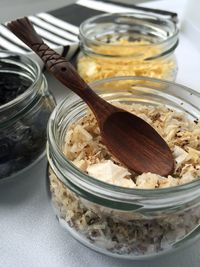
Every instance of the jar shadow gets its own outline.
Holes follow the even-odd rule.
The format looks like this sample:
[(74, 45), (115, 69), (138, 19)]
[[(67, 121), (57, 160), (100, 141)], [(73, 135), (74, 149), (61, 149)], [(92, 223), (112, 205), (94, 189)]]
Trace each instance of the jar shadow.
[(29, 201), (29, 199), (34, 198), (36, 194), (40, 194), (41, 190), (44, 188), (45, 176), (46, 157), (42, 157), (42, 159), (33, 165), (33, 166), (22, 173), (15, 177), (9, 178), (2, 183), (0, 183), (0, 210), (2, 205), (13, 205), (17, 206), (26, 201)]

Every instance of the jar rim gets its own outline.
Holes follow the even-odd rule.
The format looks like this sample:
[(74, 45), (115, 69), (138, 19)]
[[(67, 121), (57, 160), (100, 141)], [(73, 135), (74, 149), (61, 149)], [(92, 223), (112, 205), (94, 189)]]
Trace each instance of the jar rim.
[[(165, 22), (166, 24), (166, 21), (172, 25), (173, 25), (173, 34), (169, 36), (165, 39), (155, 43), (145, 44), (135, 44), (125, 45), (123, 44), (123, 47), (143, 47), (145, 48), (151, 46), (153, 47), (165, 44), (167, 42), (171, 42), (174, 38), (176, 44), (177, 42), (179, 32), (178, 28), (174, 22), (169, 19), (163, 19), (159, 16), (147, 14), (148, 13), (136, 12), (127, 12), (125, 13), (121, 12), (119, 13), (103, 14), (95, 16), (91, 18), (87, 19), (83, 22), (81, 24), (79, 28), (79, 33), (80, 37), (81, 37), (95, 45), (105, 45), (109, 47), (113, 47), (111, 46), (117, 47), (121, 47), (122, 45), (120, 44), (114, 43), (116, 44), (101, 42), (103, 41), (98, 41), (88, 37), (85, 33), (84, 30), (85, 25), (90, 24), (92, 24), (95, 20), (100, 19), (105, 17), (118, 16), (127, 16), (125, 17), (132, 16), (143, 15), (147, 17), (152, 19), (156, 19), (160, 21), (161, 22)], [(175, 45), (174, 48), (175, 49), (177, 45)]]
[[(38, 62), (23, 54), (9, 51), (0, 50), (0, 61), (5, 58), (5, 59), (10, 57), (11, 56), (19, 56), (20, 58), (20, 60), (17, 61), (21, 63), (25, 66), (29, 65), (34, 69), (35, 73), (35, 78), (34, 80), (28, 88), (21, 94), (12, 100), (2, 105), (0, 105), (0, 112), (5, 110), (17, 104), (30, 95), (31, 95), (33, 89), (39, 81), (41, 78), (42, 73), (39, 65)], [(13, 61), (13, 66), (16, 64), (17, 60), (10, 60)], [(2, 58), (2, 54), (6, 56)], [(25, 63), (26, 60), (29, 63), (27, 64)], [(21, 62), (21, 59), (24, 61), (24, 62)]]
[[(69, 96), (56, 106), (49, 120), (48, 127), (48, 141), (50, 141), (47, 146), (47, 155), (51, 166), (51, 159), (49, 153), (50, 146), (58, 152), (59, 159), (68, 171), (75, 176), (77, 185), (86, 188), (90, 188), (95, 186), (96, 190), (103, 190), (102, 194), (109, 196), (110, 192), (123, 196), (123, 197), (127, 195), (131, 199), (135, 199), (135, 197), (157, 197), (159, 196), (164, 197), (165, 194), (176, 196), (176, 193), (185, 192), (194, 189), (198, 190), (200, 187), (200, 179), (198, 179), (188, 183), (176, 186), (165, 188), (150, 189), (132, 188), (127, 188), (114, 185), (103, 182), (88, 175), (80, 170), (72, 163), (67, 158), (60, 149), (58, 144), (55, 142), (54, 133), (54, 122), (57, 116), (62, 109), (65, 105), (67, 100), (72, 102), (74, 98), (78, 99), (76, 95), (71, 94), (71, 99), (69, 99)], [(139, 80), (152, 82), (157, 83), (164, 85), (171, 85), (176, 86), (180, 89), (189, 93), (200, 99), (200, 93), (183, 85), (169, 81), (161, 80), (159, 79), (140, 76), (121, 76), (115, 77), (100, 80), (94, 82), (90, 84), (91, 87), (104, 83), (113, 81), (126, 80)], [(80, 100), (79, 99), (79, 103), (84, 101)]]

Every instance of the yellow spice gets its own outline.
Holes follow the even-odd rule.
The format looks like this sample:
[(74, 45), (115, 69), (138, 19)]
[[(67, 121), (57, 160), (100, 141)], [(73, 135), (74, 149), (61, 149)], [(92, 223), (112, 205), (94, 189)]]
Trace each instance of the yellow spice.
[(138, 41), (132, 42), (123, 39), (118, 41), (115, 45), (105, 45), (93, 47), (92, 50), (99, 56), (89, 55), (83, 55), (79, 58), (77, 66), (79, 74), (88, 82), (116, 76), (145, 76), (163, 79), (173, 80), (176, 64), (174, 57), (168, 57), (151, 60), (144, 60), (160, 54), (162, 49), (157, 46), (154, 46), (145, 41)]

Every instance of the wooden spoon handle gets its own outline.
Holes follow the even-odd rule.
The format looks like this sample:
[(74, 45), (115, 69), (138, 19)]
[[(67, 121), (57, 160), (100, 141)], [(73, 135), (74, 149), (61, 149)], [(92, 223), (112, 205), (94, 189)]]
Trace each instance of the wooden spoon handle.
[[(81, 97), (90, 107), (96, 115), (102, 116), (106, 115), (107, 111), (111, 110), (112, 106), (93, 92), (93, 91), (87, 84), (79, 75), (71, 63), (61, 56), (56, 52), (50, 48), (43, 42), (42, 38), (38, 35), (33, 27), (32, 23), (29, 21), (27, 17), (10, 22), (7, 26), (15, 35), (25, 43), (42, 59), (46, 66), (53, 75), (62, 83)], [(97, 109), (98, 111), (101, 114), (97, 114)]]
[(52, 72), (56, 78), (60, 81), (70, 89), (72, 90), (83, 98), (86, 92), (84, 91), (89, 91), (91, 90), (81, 77), (79, 75), (71, 63), (61, 56), (56, 52), (50, 48), (42, 41), (42, 43), (33, 43), (32, 42), (31, 47), (38, 55), (43, 61), (50, 72)]

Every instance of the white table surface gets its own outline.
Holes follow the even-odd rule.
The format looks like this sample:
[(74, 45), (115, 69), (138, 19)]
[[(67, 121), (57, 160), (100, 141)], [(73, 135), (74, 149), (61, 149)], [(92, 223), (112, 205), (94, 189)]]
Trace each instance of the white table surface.
[[(120, 260), (98, 254), (86, 248), (73, 239), (58, 223), (53, 211), (47, 195), (45, 175), (46, 163), (46, 159), (43, 159), (31, 169), (16, 179), (0, 185), (0, 267), (99, 267), (126, 267), (130, 266), (139, 267), (200, 267), (200, 240), (188, 248), (153, 260), (143, 261), (135, 261), (135, 262)], [(177, 81), (178, 82), (200, 91), (200, 53), (187, 38), (181, 33), (180, 40), (180, 44), (176, 51), (179, 65), (179, 71)], [(51, 90), (56, 90), (56, 97), (58, 101), (64, 97), (68, 92), (48, 75), (47, 76)], [(182, 6), (178, 6), (176, 0), (174, 0), (174, 10), (180, 9), (181, 11)], [(179, 4), (184, 2), (179, 0)]]

